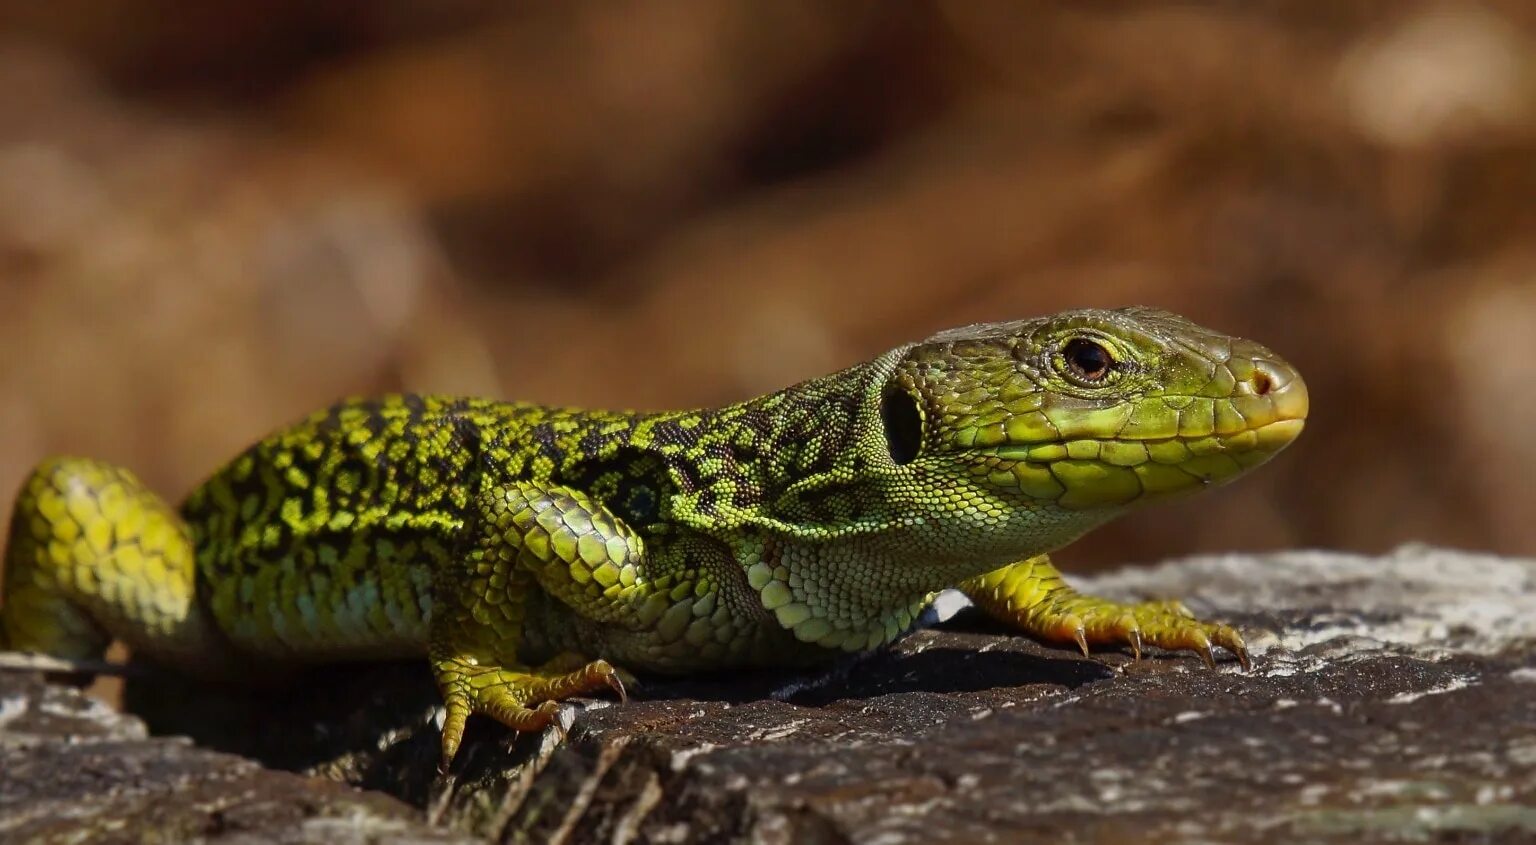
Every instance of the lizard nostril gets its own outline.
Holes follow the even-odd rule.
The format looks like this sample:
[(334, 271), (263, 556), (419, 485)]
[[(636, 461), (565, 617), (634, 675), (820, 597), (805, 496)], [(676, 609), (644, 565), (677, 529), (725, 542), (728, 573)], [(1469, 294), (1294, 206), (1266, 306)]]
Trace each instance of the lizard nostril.
[(1283, 367), (1278, 366), (1271, 362), (1263, 360), (1254, 360), (1253, 365), (1253, 370), (1247, 381), (1247, 386), (1255, 396), (1267, 396), (1283, 389), (1290, 380)]

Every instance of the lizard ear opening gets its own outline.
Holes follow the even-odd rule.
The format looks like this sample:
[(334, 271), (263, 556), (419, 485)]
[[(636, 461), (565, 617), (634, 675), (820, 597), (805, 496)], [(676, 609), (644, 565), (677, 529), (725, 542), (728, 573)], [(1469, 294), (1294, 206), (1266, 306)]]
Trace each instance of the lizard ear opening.
[(882, 397), (880, 412), (888, 448), (893, 462), (898, 465), (906, 465), (918, 457), (922, 443), (923, 425), (921, 413), (914, 398), (898, 385), (893, 383), (887, 386)]

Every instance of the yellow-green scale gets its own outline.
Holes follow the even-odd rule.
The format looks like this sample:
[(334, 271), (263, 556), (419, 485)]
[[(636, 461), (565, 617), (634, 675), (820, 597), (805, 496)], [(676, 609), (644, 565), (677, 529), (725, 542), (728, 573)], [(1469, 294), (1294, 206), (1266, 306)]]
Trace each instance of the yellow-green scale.
[[(538, 613), (568, 618), (532, 627), (529, 660), (597, 641), (642, 668), (681, 671), (730, 659), (763, 662), (786, 643), (781, 631), (739, 622), (764, 616), (732, 545), (677, 524), (684, 518), (725, 526), (724, 511), (747, 513), (762, 506), (761, 495), (777, 464), (760, 458), (776, 439), (790, 445), (812, 427), (826, 427), (838, 408), (800, 402), (801, 413), (784, 414), (788, 400), (775, 400), (773, 414), (742, 406), (722, 411), (635, 416), (441, 397), (401, 396), (342, 404), (262, 440), (193, 492), (184, 506), (211, 612), (235, 648), (252, 655), (310, 661), (420, 654), (428, 645), (435, 579), (460, 579), (465, 561), (475, 567), (464, 586), (479, 599), (467, 609), (482, 625), (495, 621), (507, 639), (523, 640), (521, 608), (533, 583), (514, 564), (565, 570), (539, 579), (556, 602), (541, 602)], [(570, 489), (565, 501), (539, 498), (517, 514), (479, 508), (478, 497), (501, 495), (517, 482), (539, 491)], [(649, 554), (620, 567), (621, 531), (643, 536)], [(829, 456), (798, 447), (777, 449), (779, 458), (827, 461)], [(576, 522), (541, 532), (535, 508)], [(593, 529), (591, 512), (618, 515)]]

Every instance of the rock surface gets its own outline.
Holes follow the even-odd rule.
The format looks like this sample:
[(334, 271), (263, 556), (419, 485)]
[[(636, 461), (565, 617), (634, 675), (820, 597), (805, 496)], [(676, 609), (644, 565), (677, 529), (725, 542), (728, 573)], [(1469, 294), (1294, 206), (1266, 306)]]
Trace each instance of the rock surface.
[[(817, 674), (770, 674), (648, 684), (624, 707), (600, 701), (569, 709), (565, 744), (548, 735), (519, 738), (477, 719), (449, 783), (434, 782), (438, 707), (422, 666), (373, 666), (326, 672), (284, 691), (236, 697), (152, 679), (136, 695), (157, 732), (180, 732), (265, 763), (394, 793), (448, 828), (510, 842), (1141, 842), (1525, 842), (1536, 838), (1536, 562), (1410, 547), (1379, 559), (1312, 552), (1194, 559), (1081, 580), (1087, 589), (1122, 597), (1182, 595), (1197, 612), (1232, 620), (1249, 632), (1257, 668), (1243, 675), (1230, 660), (1212, 673), (1191, 656), (1158, 655), (1138, 663), (1113, 652), (1091, 660), (1012, 637), (954, 602), (941, 602), (942, 622), (879, 654)], [(322, 793), (403, 826), (392, 799), (346, 792), (167, 740), (111, 739), (134, 751), (124, 761), (190, 755), (270, 812), (242, 836), (303, 841)], [(117, 782), (105, 777), (96, 796), (78, 783), (89, 768), (16, 743), (17, 719), (0, 724), (5, 766), (0, 775), (0, 836), (33, 806), (97, 808), (71, 824), (101, 826)], [(113, 816), (126, 824), (158, 823), (157, 817), (132, 809)], [(113, 721), (98, 710), (77, 729), (96, 738), (93, 720)], [(154, 769), (136, 762), (91, 771)]]
[(388, 796), (317, 778), (270, 770), (234, 755), (196, 748), (183, 739), (149, 737), (140, 719), (122, 715), (68, 687), (46, 685), (36, 676), (0, 672), (0, 843), (124, 842), (317, 843), (336, 845), (465, 841), (463, 836), (427, 826), (410, 806)]

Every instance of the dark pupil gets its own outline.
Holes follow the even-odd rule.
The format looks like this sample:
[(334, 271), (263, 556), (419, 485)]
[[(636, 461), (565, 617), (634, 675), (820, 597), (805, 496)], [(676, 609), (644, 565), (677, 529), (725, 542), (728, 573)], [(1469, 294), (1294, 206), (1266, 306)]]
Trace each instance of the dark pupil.
[(1066, 345), (1065, 354), (1068, 363), (1077, 374), (1090, 380), (1098, 380), (1105, 376), (1113, 362), (1109, 353), (1103, 346), (1091, 341), (1075, 338)]

